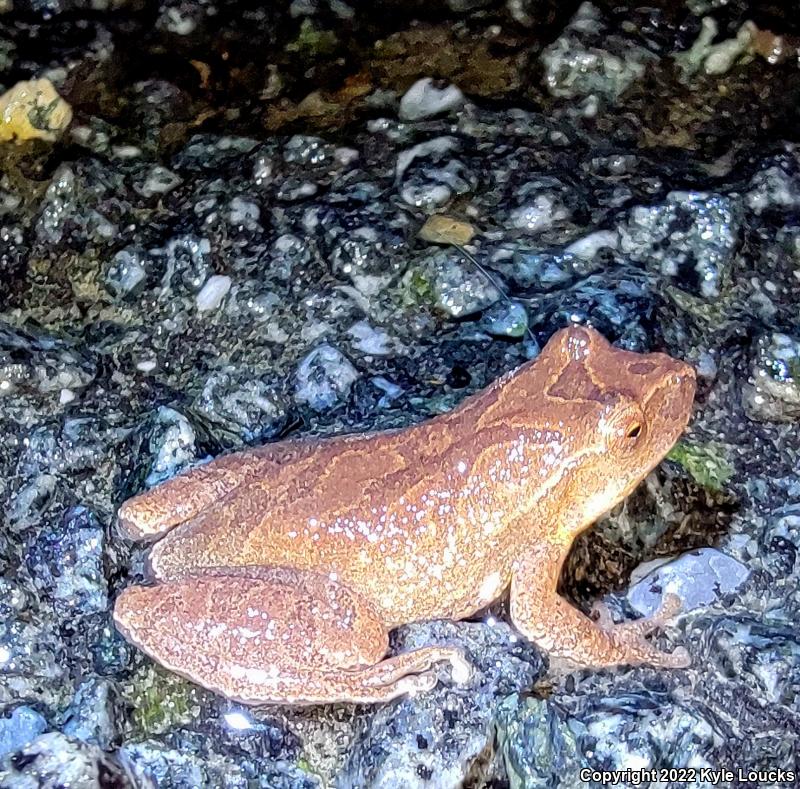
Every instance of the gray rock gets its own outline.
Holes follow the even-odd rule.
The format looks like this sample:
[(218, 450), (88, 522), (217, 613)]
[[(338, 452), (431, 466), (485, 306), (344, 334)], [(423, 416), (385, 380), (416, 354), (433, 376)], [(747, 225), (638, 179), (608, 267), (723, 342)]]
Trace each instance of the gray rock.
[[(365, 296), (373, 296), (383, 290), (402, 269), (401, 254), (404, 244), (402, 236), (393, 229), (374, 224), (381, 221), (366, 212), (362, 216), (350, 215), (346, 220), (336, 216), (326, 215), (324, 241), (328, 249), (328, 258), (334, 272), (346, 276)], [(363, 217), (363, 224), (355, 226), (359, 219)]]
[(96, 366), (91, 358), (80, 345), (42, 331), (22, 329), (0, 320), (0, 395), (6, 408), (11, 408), (14, 394), (37, 394), (55, 399), (65, 390), (75, 393), (89, 385), (96, 376)]
[[(84, 167), (72, 167), (66, 164), (60, 166), (53, 175), (46, 192), (36, 229), (38, 237), (43, 243), (58, 244), (83, 244), (90, 243), (99, 247), (105, 247), (111, 244), (118, 235), (118, 226), (104, 215), (100, 209), (104, 197), (113, 192), (121, 185), (120, 175), (104, 164), (92, 162)], [(125, 189), (120, 189), (116, 197), (126, 199)]]
[(316, 136), (296, 134), (287, 141), (283, 149), (283, 158), (285, 162), (296, 163), (302, 165), (318, 165), (334, 161), (335, 157), (335, 146)]
[(221, 305), (231, 288), (232, 282), (230, 277), (222, 275), (212, 275), (204, 284), (196, 296), (195, 303), (198, 312), (202, 313), (216, 311)]
[(226, 446), (263, 441), (275, 435), (284, 423), (286, 411), (283, 401), (275, 386), (263, 378), (251, 375), (250, 371), (232, 366), (213, 372), (206, 380), (201, 391), (192, 404), (192, 413), (202, 420), (210, 433)]
[(395, 346), (393, 339), (385, 329), (372, 326), (366, 321), (357, 321), (348, 330), (348, 334), (351, 338), (352, 347), (364, 354), (375, 356), (382, 356), (391, 354)]
[(473, 667), (472, 677), (462, 686), (443, 681), (431, 691), (412, 698), (404, 698), (379, 708), (364, 720), (347, 767), (336, 784), (341, 789), (356, 789), (367, 786), (377, 789), (437, 787), (459, 787), (482, 752), (491, 745), (493, 734), (492, 722), (500, 702), (508, 695), (529, 689), (542, 671), (542, 662), (537, 650), (519, 638), (507, 624), (433, 622), (403, 627), (398, 633), (397, 649), (403, 651), (435, 643), (461, 645)]
[(800, 504), (789, 504), (775, 512), (767, 521), (761, 542), (766, 548), (766, 554), (763, 559), (764, 563), (774, 582), (772, 588), (776, 591), (786, 583), (791, 583), (798, 566), (798, 555), (800, 551)]
[(602, 14), (590, 2), (584, 2), (560, 37), (542, 51), (541, 59), (545, 70), (545, 84), (551, 95), (562, 98), (581, 98), (592, 95), (615, 99), (645, 74), (647, 64), (655, 60), (654, 56), (645, 49), (619, 37), (606, 35)]
[(133, 187), (142, 197), (150, 198), (156, 195), (162, 195), (168, 193), (182, 183), (182, 179), (172, 171), (160, 165), (154, 165), (145, 172), (143, 180), (135, 182)]
[[(700, 710), (664, 698), (654, 690), (644, 689), (619, 692), (609, 689), (607, 698), (586, 696), (577, 699), (566, 722), (576, 741), (578, 753), (595, 769), (618, 770), (627, 769), (653, 769), (664, 765), (672, 768), (712, 766), (706, 755), (717, 739), (714, 728), (703, 716)], [(573, 773), (578, 764), (564, 765), (568, 774)], [(714, 784), (702, 781), (693, 785), (709, 788)]]
[(10, 714), (0, 718), (0, 758), (11, 752), (18, 751), (45, 731), (48, 727), (46, 719), (33, 708), (26, 706), (19, 706), (12, 710)]
[(560, 252), (544, 252), (520, 250), (508, 258), (507, 254), (492, 265), (515, 285), (525, 290), (532, 289), (546, 292), (560, 289), (574, 281), (580, 273), (589, 273), (576, 257), (568, 253)]
[(397, 159), (396, 171), (400, 195), (406, 204), (428, 211), (432, 211), (447, 204), (454, 196), (467, 194), (475, 188), (477, 181), (475, 174), (465, 162), (454, 156), (459, 146), (453, 137), (437, 137), (414, 146), (400, 153)]
[(540, 176), (529, 180), (516, 189), (512, 199), (517, 206), (509, 211), (506, 223), (510, 228), (532, 235), (538, 235), (569, 220), (572, 216), (573, 208), (577, 201), (566, 185), (557, 178)]
[(102, 789), (111, 785), (122, 789), (140, 789), (132, 775), (109, 755), (98, 748), (72, 739), (58, 732), (52, 732), (43, 735), (0, 761), (0, 789), (60, 789), (65, 786), (77, 789)]
[(105, 751), (110, 750), (120, 736), (119, 722), (122, 710), (121, 704), (115, 684), (109, 680), (92, 678), (82, 683), (79, 687), (71, 704), (64, 714), (63, 733), (78, 740), (98, 746)]
[(167, 289), (179, 287), (185, 288), (193, 294), (198, 293), (213, 271), (211, 256), (211, 244), (208, 239), (193, 235), (187, 235), (171, 239), (161, 253), (166, 258), (166, 269), (162, 282), (162, 288)]
[(490, 307), (482, 317), (481, 326), (490, 334), (495, 336), (519, 338), (525, 335), (528, 327), (528, 316), (524, 305), (518, 302), (510, 302), (501, 301)]
[(532, 295), (526, 301), (531, 327), (537, 330), (549, 327), (560, 327), (572, 324), (587, 324), (593, 326), (617, 346), (640, 352), (649, 350), (652, 339), (647, 327), (646, 315), (654, 307), (655, 295), (643, 275), (623, 268), (612, 272), (592, 274), (582, 279), (572, 287)]
[(437, 86), (432, 78), (424, 78), (415, 82), (401, 98), (399, 109), (399, 115), (402, 120), (415, 121), (440, 114), (449, 112), (461, 106), (464, 101), (464, 96), (458, 87), (454, 85)]
[(482, 272), (478, 271), (470, 262), (454, 251), (442, 250), (427, 256), (424, 267), (425, 275), (429, 277), (437, 307), (452, 318), (461, 318), (481, 311), (495, 303), (501, 298), (501, 294)]
[(303, 177), (289, 176), (282, 181), (278, 188), (276, 195), (277, 199), (286, 202), (299, 202), (314, 196), (319, 190), (319, 185)]
[(76, 507), (67, 511), (59, 522), (43, 528), (29, 547), (26, 558), (27, 566), (37, 588), (53, 604), (57, 617), (63, 621), (68, 621), (75, 627), (80, 619), (92, 614), (105, 612), (108, 607), (108, 588), (103, 563), (105, 537), (103, 529), (89, 510), (84, 507)]
[(744, 403), (752, 417), (759, 420), (792, 421), (800, 418), (800, 340), (787, 334), (775, 332), (758, 337), (751, 369), (751, 382), (744, 388)]
[(197, 134), (193, 136), (181, 152), (172, 160), (175, 170), (186, 169), (192, 171), (215, 170), (227, 164), (256, 149), (260, 145), (258, 141), (250, 138), (231, 136), (222, 136)]
[(751, 180), (750, 187), (745, 196), (745, 202), (748, 208), (758, 215), (772, 209), (787, 211), (795, 209), (800, 205), (800, 178), (798, 156), (795, 146), (789, 146), (789, 152), (767, 161)]
[(620, 226), (620, 250), (634, 260), (644, 263), (665, 277), (673, 279), (678, 286), (692, 294), (711, 300), (718, 297), (726, 280), (729, 276), (734, 257), (740, 243), (741, 217), (737, 202), (732, 198), (717, 194), (694, 192), (671, 192), (664, 204), (638, 207), (630, 212), (628, 222)]
[(70, 691), (67, 685), (68, 667), (65, 661), (65, 646), (58, 633), (52, 617), (52, 610), (41, 606), (33, 588), (25, 589), (20, 582), (19, 573), (16, 581), (0, 577), (0, 680), (0, 706), (4, 707), (19, 703), (40, 704), (54, 708), (64, 701), (64, 697)]
[(173, 789), (192, 789), (203, 786), (224, 786), (233, 789), (249, 789), (254, 786), (263, 789), (316, 789), (321, 786), (318, 781), (298, 768), (285, 762), (260, 759), (253, 761), (238, 758), (234, 760), (212, 753), (203, 756), (192, 748), (175, 749), (151, 739), (143, 742), (128, 744), (122, 748), (120, 754), (140, 782)]
[(106, 285), (113, 295), (124, 296), (135, 293), (138, 288), (143, 285), (147, 275), (146, 257), (143, 251), (134, 248), (119, 251), (114, 257), (105, 277)]
[(323, 344), (314, 349), (300, 362), (296, 375), (295, 399), (300, 403), (307, 405), (316, 411), (323, 411), (331, 408), (347, 396), (353, 384), (358, 379), (358, 372), (348, 359), (337, 349), (327, 344)]
[(580, 771), (588, 766), (578, 747), (575, 735), (553, 705), (543, 700), (528, 698), (523, 700), (518, 695), (512, 695), (500, 704), (496, 723), (499, 753), (511, 789), (532, 789), (536, 787), (555, 787), (562, 786), (579, 787), (588, 786), (587, 782), (580, 779)]
[(681, 599), (684, 612), (713, 605), (720, 597), (733, 593), (749, 578), (750, 570), (740, 562), (712, 548), (705, 548), (686, 553), (670, 561), (657, 560), (641, 566), (632, 575), (633, 584), (626, 595), (632, 607), (644, 616), (650, 616), (659, 608), (666, 593), (674, 593)]
[(189, 467), (195, 460), (197, 455), (195, 431), (188, 419), (176, 410), (162, 405), (158, 410), (148, 438), (148, 449), (153, 458), (145, 481), (146, 487), (152, 487), (174, 476)]

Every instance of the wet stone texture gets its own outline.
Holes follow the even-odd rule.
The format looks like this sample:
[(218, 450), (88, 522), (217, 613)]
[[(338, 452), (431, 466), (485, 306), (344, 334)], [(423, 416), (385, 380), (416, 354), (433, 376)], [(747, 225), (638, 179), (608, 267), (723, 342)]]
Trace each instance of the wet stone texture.
[[(800, 430), (800, 84), (798, 19), (777, 2), (553, 3), (543, 0), (353, 3), (84, 2), (79, 0), (0, 1), (0, 85), (3, 95), (24, 80), (47, 79), (72, 110), (72, 124), (57, 135), (0, 144), (0, 772), (1, 787), (599, 787), (580, 770), (642, 768), (797, 769), (800, 750)], [(570, 323), (592, 324), (622, 348), (669, 351), (698, 369), (697, 405), (688, 434), (627, 501), (576, 542), (562, 577), (562, 593), (586, 611), (599, 598), (618, 622), (653, 610), (667, 590), (682, 596), (686, 610), (655, 638), (664, 648), (685, 645), (693, 661), (686, 671), (658, 672), (645, 668), (565, 674), (513, 632), (503, 600), (470, 623), (413, 623), (393, 634), (392, 650), (458, 641), (476, 668), (469, 682), (379, 706), (244, 709), (157, 667), (116, 633), (109, 614), (119, 591), (142, 578), (144, 549), (122, 539), (114, 516), (122, 500), (227, 450), (289, 437), (400, 427), (444, 411), (539, 351), (553, 332)], [(14, 117), (47, 129), (46, 109), (14, 105)]]

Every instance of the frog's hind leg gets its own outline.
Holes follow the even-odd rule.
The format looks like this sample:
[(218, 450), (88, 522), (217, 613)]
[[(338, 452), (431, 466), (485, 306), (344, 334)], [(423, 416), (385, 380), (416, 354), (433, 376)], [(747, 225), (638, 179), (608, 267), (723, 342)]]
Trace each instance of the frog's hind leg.
[(193, 518), (226, 496), (257, 473), (265, 461), (259, 454), (252, 450), (224, 456), (186, 471), (148, 491), (136, 495), (124, 502), (118, 513), (118, 521), (123, 532), (131, 539), (154, 539), (187, 520)]
[[(275, 473), (277, 469), (288, 464), (304, 462), (313, 452), (314, 442), (300, 440), (287, 440), (222, 456), (184, 472), (150, 490), (138, 494), (127, 500), (119, 509), (118, 518), (121, 530), (131, 539), (155, 539), (176, 526), (194, 518), (220, 502), (240, 487), (263, 476)], [(300, 476), (302, 469), (296, 469), (294, 474)]]
[(343, 585), (322, 574), (285, 568), (246, 567), (206, 571), (149, 587), (130, 587), (118, 598), (114, 614), (117, 625), (127, 638), (165, 667), (227, 697), (248, 704), (307, 704), (337, 702), (378, 702), (430, 689), (437, 683), (436, 664), (449, 661), (454, 679), (463, 680), (469, 675), (469, 667), (459, 648), (435, 645), (383, 659), (388, 647), (388, 632), (369, 602)]

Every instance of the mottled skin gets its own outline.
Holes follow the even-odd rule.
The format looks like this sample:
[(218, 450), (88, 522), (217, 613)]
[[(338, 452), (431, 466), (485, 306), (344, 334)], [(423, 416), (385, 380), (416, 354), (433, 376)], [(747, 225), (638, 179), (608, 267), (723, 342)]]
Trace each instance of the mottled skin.
[(385, 660), (390, 628), (422, 619), (462, 619), (487, 606), (510, 586), (511, 616), (518, 630), (553, 655), (576, 665), (593, 667), (645, 663), (663, 667), (687, 665), (685, 650), (662, 654), (643, 637), (676, 611), (673, 599), (655, 618), (616, 625), (604, 618), (595, 623), (556, 595), (560, 567), (575, 537), (630, 492), (670, 449), (688, 422), (694, 395), (693, 369), (662, 354), (641, 355), (616, 349), (592, 329), (573, 327), (556, 333), (538, 358), (505, 375), (449, 413), (405, 429), (372, 434), (282, 442), (220, 458), (127, 501), (118, 513), (121, 527), (134, 539), (164, 537), (151, 548), (149, 567), (155, 586), (128, 588), (118, 599), (114, 614), (122, 633), (162, 664), (221, 694), (245, 702), (302, 704), (339, 701), (379, 701), (434, 686), (434, 664), (450, 660), (456, 675), (468, 670), (459, 650), (447, 647), (424, 648)]

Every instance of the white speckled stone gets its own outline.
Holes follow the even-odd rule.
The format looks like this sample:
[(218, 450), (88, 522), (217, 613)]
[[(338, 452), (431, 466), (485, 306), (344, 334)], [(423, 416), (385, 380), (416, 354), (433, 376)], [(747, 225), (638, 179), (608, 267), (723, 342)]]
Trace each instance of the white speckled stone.
[(423, 78), (414, 83), (402, 98), (400, 102), (399, 115), (402, 120), (413, 121), (419, 120), (456, 109), (464, 103), (464, 97), (460, 89), (454, 85), (448, 85), (439, 89), (431, 78)]
[(659, 560), (641, 565), (634, 573), (633, 580), (640, 579), (629, 590), (627, 598), (631, 606), (643, 616), (653, 615), (660, 606), (664, 593), (671, 592), (679, 596), (683, 604), (683, 612), (712, 605), (721, 595), (732, 593), (746, 581), (751, 571), (742, 563), (713, 548), (704, 548), (689, 552), (665, 563)]
[(196, 297), (196, 304), (198, 311), (202, 312), (214, 310), (218, 308), (229, 291), (231, 287), (232, 282), (230, 277), (222, 275), (212, 275), (206, 282)]

